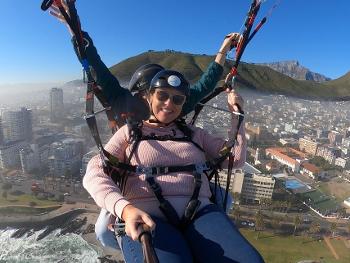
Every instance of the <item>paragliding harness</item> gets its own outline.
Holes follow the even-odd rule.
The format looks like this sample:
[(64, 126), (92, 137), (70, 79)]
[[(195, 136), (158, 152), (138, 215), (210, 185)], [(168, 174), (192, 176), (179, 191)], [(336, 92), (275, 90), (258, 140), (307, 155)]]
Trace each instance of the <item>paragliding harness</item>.
[[(115, 115), (103, 95), (94, 78), (85, 53), (85, 45), (80, 23), (74, 3), (74, 0), (67, 0), (69, 15), (65, 10), (60, 0), (44, 0), (40, 7), (45, 11), (55, 2), (68, 24), (74, 34), (77, 48), (82, 65), (87, 78), (86, 110), (86, 114), (85, 118), (99, 151), (103, 166), (104, 172), (110, 175), (114, 182), (123, 190), (125, 186), (127, 177), (125, 173), (130, 172), (138, 174), (145, 174), (146, 180), (160, 204), (160, 209), (171, 223), (176, 226), (183, 228), (193, 219), (200, 204), (198, 198), (202, 181), (201, 179), (203, 174), (207, 175), (209, 181), (215, 176), (215, 194), (218, 182), (218, 171), (222, 162), (229, 157), (228, 173), (226, 189), (222, 207), (226, 207), (231, 174), (232, 174), (233, 160), (232, 148), (234, 147), (237, 136), (244, 117), (244, 112), (240, 109), (238, 114), (238, 124), (236, 136), (229, 141), (226, 146), (221, 152), (221, 157), (217, 159), (198, 164), (192, 164), (184, 166), (154, 167), (146, 167), (130, 165), (130, 161), (140, 141), (145, 140), (163, 140), (186, 141), (190, 142), (203, 151), (199, 145), (192, 140), (192, 132), (184, 121), (177, 121), (177, 127), (185, 134), (183, 138), (152, 136), (148, 136), (142, 135), (140, 123), (128, 119), (128, 125), (131, 129), (133, 138), (133, 144), (131, 152), (126, 163), (121, 162), (114, 156), (104, 149), (98, 131), (96, 121), (96, 115), (101, 112), (105, 111), (111, 127), (115, 131), (117, 124), (115, 120)], [(162, 191), (154, 176), (167, 174), (173, 172), (189, 172), (193, 173), (194, 181), (194, 188), (193, 193), (189, 201), (182, 219), (179, 218), (175, 210), (162, 194)], [(227, 88), (233, 88), (239, 62), (245, 48), (249, 42), (260, 28), (266, 22), (266, 17), (260, 22), (252, 34), (250, 34), (254, 21), (260, 7), (261, 1), (257, 0), (253, 0), (248, 13), (245, 23), (245, 29), (243, 33), (243, 37), (236, 49), (236, 57), (235, 62), (229, 74), (230, 77), (223, 87), (216, 88), (213, 93), (201, 101), (197, 106), (191, 124), (195, 124), (194, 123), (205, 103), (223, 91)], [(98, 98), (104, 109), (94, 112), (94, 95)], [(118, 236), (124, 233), (123, 223), (120, 218), (115, 231)]]
[[(202, 183), (202, 175), (204, 175), (210, 180), (214, 174), (218, 175), (218, 171), (222, 162), (226, 159), (234, 145), (236, 138), (224, 148), (219, 158), (207, 161), (203, 163), (199, 163), (182, 166), (161, 166), (149, 167), (130, 165), (129, 163), (137, 148), (140, 142), (146, 140), (169, 141), (186, 142), (190, 142), (201, 151), (205, 151), (196, 142), (192, 140), (192, 130), (184, 121), (184, 119), (180, 119), (175, 122), (179, 130), (183, 133), (183, 137), (167, 136), (157, 136), (153, 134), (149, 135), (143, 135), (140, 125), (132, 127), (131, 134), (132, 139), (130, 155), (129, 155), (127, 164), (119, 162), (113, 169), (120, 169), (126, 172), (134, 173), (139, 175), (144, 173), (146, 181), (153, 192), (159, 203), (159, 207), (162, 212), (170, 223), (180, 229), (184, 229), (191, 221), (194, 217), (201, 203), (198, 199), (200, 190)], [(192, 195), (185, 209), (184, 215), (180, 219), (177, 213), (169, 201), (164, 198), (161, 188), (154, 177), (176, 172), (187, 172), (193, 174), (194, 186)], [(125, 185), (127, 178), (123, 172), (121, 185)], [(238, 123), (238, 130), (243, 120), (243, 116)]]

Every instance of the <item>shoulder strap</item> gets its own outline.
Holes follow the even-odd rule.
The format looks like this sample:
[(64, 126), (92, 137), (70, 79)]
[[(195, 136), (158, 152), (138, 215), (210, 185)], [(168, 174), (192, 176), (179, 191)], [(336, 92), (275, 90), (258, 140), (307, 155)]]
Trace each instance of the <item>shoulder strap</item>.
[(191, 143), (193, 143), (197, 148), (203, 152), (204, 152), (203, 148), (197, 143), (193, 141), (192, 136), (193, 138), (193, 130), (188, 126), (183, 118), (179, 119), (175, 122), (177, 126), (177, 127)]

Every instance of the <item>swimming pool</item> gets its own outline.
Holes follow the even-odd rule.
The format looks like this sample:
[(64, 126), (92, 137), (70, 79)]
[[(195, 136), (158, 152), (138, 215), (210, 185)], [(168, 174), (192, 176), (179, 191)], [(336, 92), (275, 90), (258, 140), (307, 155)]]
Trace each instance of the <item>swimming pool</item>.
[(291, 189), (296, 189), (305, 187), (306, 185), (299, 181), (295, 179), (288, 179), (290, 180), (286, 180), (285, 184), (286, 188)]

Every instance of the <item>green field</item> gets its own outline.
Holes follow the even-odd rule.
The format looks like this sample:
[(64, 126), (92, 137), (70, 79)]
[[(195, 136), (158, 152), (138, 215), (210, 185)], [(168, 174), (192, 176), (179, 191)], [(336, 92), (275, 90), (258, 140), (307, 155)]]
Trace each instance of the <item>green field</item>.
[(7, 198), (5, 198), (2, 196), (0, 196), (0, 206), (16, 206), (20, 205), (29, 206), (31, 201), (36, 203), (36, 206), (51, 206), (60, 204), (59, 202), (50, 200), (40, 200), (35, 197), (36, 196), (26, 194), (17, 196), (15, 196), (8, 194)]
[(10, 206), (0, 207), (0, 215), (36, 215), (52, 211), (57, 209), (61, 207), (60, 205), (56, 205), (57, 206), (32, 207), (26, 206)]
[(339, 261), (335, 258), (324, 241), (325, 240), (317, 241), (307, 237), (302, 237), (286, 236), (288, 237), (277, 236), (271, 233), (266, 232), (262, 232), (259, 239), (256, 240), (257, 233), (252, 230), (240, 229), (241, 233), (253, 244), (262, 255), (266, 263), (295, 263), (304, 260), (314, 260), (315, 262), (340, 263), (346, 263), (350, 262), (350, 249), (346, 247), (343, 241), (332, 239), (331, 242), (336, 252), (340, 257)]

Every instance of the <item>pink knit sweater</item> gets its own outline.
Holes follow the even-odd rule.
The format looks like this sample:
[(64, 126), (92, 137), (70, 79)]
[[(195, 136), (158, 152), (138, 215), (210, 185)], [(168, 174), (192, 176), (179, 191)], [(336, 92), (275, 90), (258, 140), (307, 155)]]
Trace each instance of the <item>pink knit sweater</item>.
[[(83, 180), (83, 185), (93, 198), (98, 206), (104, 208), (114, 215), (120, 217), (124, 207), (130, 203), (148, 213), (157, 216), (163, 216), (158, 208), (159, 204), (148, 184), (145, 180), (145, 174), (129, 174), (123, 196), (120, 190), (115, 184), (110, 177), (103, 172), (101, 160), (99, 156), (95, 156), (89, 162), (86, 173)], [(219, 152), (225, 142), (223, 139), (212, 136), (202, 129), (193, 127), (194, 132), (192, 140), (203, 148), (205, 154), (195, 146), (190, 142), (161, 141), (151, 140), (141, 141), (130, 162), (133, 165), (141, 165), (146, 167), (163, 166), (178, 166), (199, 163), (204, 163), (206, 160), (205, 153), (209, 158), (214, 158), (219, 156)], [(155, 177), (162, 190), (163, 196), (173, 205), (180, 217), (182, 216), (186, 205), (193, 193), (194, 183), (192, 174), (184, 172), (178, 172)], [(129, 130), (127, 126), (124, 126), (118, 130), (106, 145), (106, 150), (121, 160), (125, 160), (126, 156), (130, 155)], [(234, 164), (235, 169), (244, 165), (246, 154), (246, 143), (244, 129), (244, 124), (242, 124), (237, 138), (238, 142), (234, 148), (235, 155)], [(159, 136), (165, 135), (169, 135), (177, 137), (183, 137), (183, 133), (173, 124), (166, 127), (157, 127), (144, 123), (142, 130), (143, 135), (149, 135), (153, 133)], [(211, 195), (207, 178), (203, 174), (202, 181), (203, 181), (199, 197), (203, 206), (209, 203), (209, 198)], [(233, 130), (237, 125), (237, 120), (233, 119), (232, 124)]]

